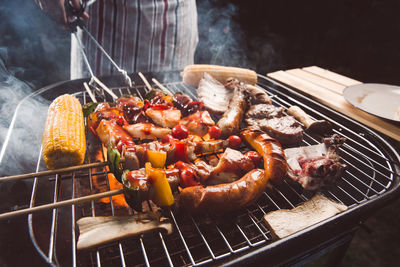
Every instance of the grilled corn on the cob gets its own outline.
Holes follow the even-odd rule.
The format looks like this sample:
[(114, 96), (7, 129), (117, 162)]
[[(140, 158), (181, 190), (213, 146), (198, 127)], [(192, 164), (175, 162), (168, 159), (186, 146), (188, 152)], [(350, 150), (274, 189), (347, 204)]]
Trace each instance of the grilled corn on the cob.
[(82, 111), (82, 107), (78, 99), (70, 95), (67, 94), (60, 96), (53, 101), (49, 108), (46, 122), (42, 140), (43, 152), (43, 158), (48, 169), (54, 169), (81, 164), (83, 163), (86, 150), (86, 145), (84, 124), (84, 120)]
[(253, 85), (257, 84), (257, 76), (256, 72), (248, 69), (233, 67), (220, 66), (216, 65), (211, 65), (195, 64), (186, 66), (181, 74), (183, 82), (191, 86), (197, 87), (204, 73), (205, 72), (209, 73), (213, 78), (224, 84), (228, 78), (235, 78), (242, 82)]

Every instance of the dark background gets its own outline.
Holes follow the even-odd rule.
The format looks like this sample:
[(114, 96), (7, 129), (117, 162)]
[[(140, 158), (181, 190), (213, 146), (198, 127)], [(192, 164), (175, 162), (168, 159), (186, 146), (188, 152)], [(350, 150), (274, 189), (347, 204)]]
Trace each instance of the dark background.
[[(400, 1), (393, 0), (381, 1), (377, 0), (295, 1), (283, 0), (279, 1), (251, 0), (244, 1), (236, 0), (198, 0), (199, 12), (199, 34), (200, 40), (195, 59), (196, 63), (229, 63), (233, 65), (251, 68), (262, 74), (276, 70), (316, 65), (365, 82), (377, 82), (393, 84), (400, 84), (400, 20), (399, 22)], [(70, 47), (69, 34), (62, 30), (35, 6), (34, 0), (0, 0), (0, 56), (5, 60), (8, 67), (17, 77), (32, 84), (37, 88), (62, 80), (69, 80), (69, 51)], [(216, 48), (221, 50), (217, 59), (215, 54)]]
[[(400, 1), (390, 0), (384, 1), (372, 0), (332, 1), (290, 1), (242, 0), (226, 1), (198, 0), (199, 16), (199, 34), (200, 40), (195, 59), (196, 63), (207, 63), (238, 66), (251, 68), (262, 74), (278, 70), (316, 65), (364, 82), (376, 82), (400, 85), (400, 15)], [(34, 90), (59, 81), (69, 79), (69, 53), (70, 45), (69, 34), (62, 30), (35, 6), (33, 0), (0, 0), (0, 56), (12, 74), (31, 85)], [(344, 266), (365, 266), (396, 265), (400, 249), (397, 245), (400, 235), (398, 224), (400, 203), (394, 203), (378, 212), (367, 221), (368, 232), (361, 228), (353, 241), (343, 262)], [(34, 251), (28, 236), (26, 227), (26, 217), (6, 222), (1, 228), (1, 232), (15, 232), (15, 238), (0, 241), (0, 266), (20, 266), (29, 262), (31, 266), (40, 266), (44, 263)], [(21, 257), (14, 258), (15, 253)]]

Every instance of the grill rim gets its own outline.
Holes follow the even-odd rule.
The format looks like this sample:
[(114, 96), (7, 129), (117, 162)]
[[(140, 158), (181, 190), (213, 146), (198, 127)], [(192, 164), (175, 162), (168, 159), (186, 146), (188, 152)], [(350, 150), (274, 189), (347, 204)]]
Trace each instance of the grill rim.
[[(368, 212), (372, 210), (377, 209), (394, 199), (397, 198), (400, 193), (399, 189), (399, 179), (393, 178), (391, 188), (383, 193), (363, 203), (358, 204), (354, 207), (329, 219), (307, 228), (286, 238), (267, 244), (251, 250), (246, 249), (246, 254), (235, 258), (229, 257), (232, 261), (232, 264), (248, 261), (251, 257), (255, 257), (258, 255), (265, 255), (275, 249), (288, 246), (290, 240), (295, 240), (291, 243), (297, 243), (302, 241), (305, 236), (318, 236), (318, 233), (325, 233), (327, 229), (342, 229), (338, 225), (344, 226), (348, 224), (355, 224), (350, 222), (353, 218), (358, 220), (369, 216)], [(400, 158), (396, 150), (379, 134), (365, 126), (311, 99), (306, 100), (331, 113), (335, 113), (343, 118), (343, 119), (355, 124), (364, 129), (385, 146), (385, 148), (391, 150), (391, 157), (397, 157), (397, 165), (394, 165), (395, 169), (395, 172), (393, 176), (399, 176), (399, 168), (398, 164)], [(262, 75), (259, 74), (258, 76), (276, 86), (283, 88), (292, 94), (296, 95), (301, 98), (305, 99), (305, 96), (295, 91), (291, 88)], [(80, 80), (67, 81), (48, 86), (46, 88), (41, 89), (41, 93), (61, 85), (76, 83), (80, 84), (87, 79), (78, 79)], [(269, 88), (269, 86), (261, 83), (261, 87), (265, 89), (265, 87)], [(35, 245), (35, 246), (39, 253), (41, 251), (40, 247)], [(32, 228), (32, 235), (34, 239), (34, 232)], [(299, 100), (297, 97), (295, 100), (301, 103)], [(231, 253), (231, 257), (237, 254)], [(47, 258), (42, 253), (42, 257)], [(71, 209), (75, 210), (73, 205)], [(73, 261), (75, 266), (76, 261)], [(52, 265), (48, 260), (47, 262)], [(102, 80), (107, 80), (106, 78)]]

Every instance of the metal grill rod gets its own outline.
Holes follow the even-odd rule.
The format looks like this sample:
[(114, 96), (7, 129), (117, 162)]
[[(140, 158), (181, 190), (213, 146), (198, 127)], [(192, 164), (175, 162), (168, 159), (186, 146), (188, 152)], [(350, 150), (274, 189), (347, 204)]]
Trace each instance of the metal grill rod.
[[(76, 240), (75, 221), (75, 204), (71, 205), (71, 212), (72, 230), (72, 266), (75, 267), (77, 266), (76, 247)], [(75, 172), (71, 180), (72, 182), (72, 199), (76, 198), (75, 197)]]
[[(382, 176), (390, 181), (392, 181), (392, 179), (387, 177), (385, 177), (387, 176), (375, 168), (371, 165), (368, 165), (357, 157), (355, 155), (351, 154), (345, 150), (342, 149), (342, 151), (365, 166), (369, 168), (373, 171), (378, 173), (382, 175)], [(359, 168), (349, 162), (345, 159), (343, 157), (343, 161), (350, 165), (357, 170), (362, 173), (367, 177), (370, 176), (367, 174)], [(373, 161), (376, 162), (376, 161), (367, 156), (362, 154), (355, 150), (352, 151), (354, 151), (361, 156)], [(374, 179), (376, 183), (387, 189), (389, 185), (386, 185), (386, 186), (382, 184), (378, 181)], [(385, 167), (381, 164), (378, 164), (387, 170), (393, 173), (394, 172)], [(316, 142), (317, 142), (314, 138), (306, 133), (307, 136)], [(358, 180), (361, 182), (361, 180), (355, 177), (356, 176), (347, 171), (347, 173), (351, 174), (353, 176)], [(369, 186), (362, 182), (365, 185), (371, 189), (374, 190)], [(307, 145), (312, 145), (305, 141), (303, 141), (307, 143)], [(351, 186), (355, 187), (351, 183)]]
[[(369, 177), (369, 175), (353, 164), (346, 160), (347, 159), (342, 158), (342, 159), (344, 162), (365, 175), (365, 177)], [(377, 193), (373, 188), (367, 185), (359, 179), (353, 174), (347, 170), (346, 171), (345, 173), (347, 173), (352, 176), (370, 189), (376, 192)], [(347, 181), (348, 180), (342, 179), (343, 180), (366, 197), (366, 198), (370, 198), (365, 194), (363, 193), (357, 188), (352, 184)], [(378, 181), (374, 179), (373, 179), (376, 183), (380, 184), (382, 187), (387, 188), (387, 186), (385, 186)], [(375, 169), (363, 162), (359, 162), (365, 164), (365, 166), (369, 167), (374, 170), (376, 170)], [(352, 155), (349, 155), (352, 157), (357, 160), (358, 160), (358, 158)], [(310, 144), (306, 142), (309, 146)]]
[[(367, 139), (362, 136), (360, 136), (352, 130), (345, 126), (335, 121), (314, 109), (307, 106), (299, 100), (305, 98), (303, 95), (285, 85), (279, 83), (274, 80), (267, 77), (263, 75), (257, 74), (258, 77), (263, 78), (258, 82), (266, 88), (273, 91), (277, 94), (282, 94), (280, 91), (262, 82), (263, 79), (277, 86), (279, 86), (285, 89), (298, 97), (297, 99), (285, 95), (289, 99), (302, 107), (308, 109), (322, 117), (327, 120), (337, 125), (356, 136), (362, 137), (365, 142), (372, 147), (381, 153), (371, 150), (371, 152), (381, 157), (387, 161), (389, 161), (379, 149), (372, 143)], [(322, 104), (312, 99), (307, 98), (307, 102), (308, 101), (317, 106), (324, 107), (321, 109), (325, 109), (333, 114), (342, 118), (362, 128), (371, 136), (380, 141), (386, 146), (390, 149), (397, 159), (397, 161), (392, 160), (389, 162), (399, 165), (400, 163), (400, 156), (389, 143), (382, 138), (371, 132), (367, 127), (356, 121), (344, 115), (337, 111), (325, 106)]]
[[(169, 265), (172, 266), (173, 266), (173, 264), (169, 254), (168, 249), (164, 241), (163, 235), (160, 230), (159, 233), (158, 231), (159, 235), (163, 248), (168, 260)], [(143, 81), (146, 85), (147, 89), (148, 87), (150, 91), (152, 87), (150, 85), (147, 80), (141, 72), (138, 73), (139, 76)], [(141, 100), (145, 100), (144, 99), (139, 90), (136, 90), (136, 91), (141, 99)], [(146, 258), (145, 260), (148, 265), (149, 260), (148, 262), (147, 254), (145, 252), (145, 250), (143, 250), (143, 254), (144, 254)], [(128, 90), (131, 95), (132, 93), (129, 87)], [(143, 243), (142, 238), (140, 238), (141, 243)], [(120, 90), (120, 92), (122, 96), (122, 92)], [(151, 208), (151, 206), (149, 203), (149, 207)], [(144, 246), (141, 248), (144, 249)]]
[[(36, 239), (36, 237), (33, 228), (33, 218), (32, 214), (29, 214), (28, 219), (28, 228), (29, 234), (33, 244), (39, 253), (46, 262), (52, 266), (55, 266), (47, 257), (41, 249)], [(29, 207), (31, 208), (34, 207), (35, 203), (36, 196), (38, 183), (38, 179), (36, 177), (33, 184), (31, 198)], [(40, 162), (42, 151), (42, 146), (40, 149), (39, 158), (37, 162), (36, 171), (38, 171), (40, 167)]]
[[(291, 189), (295, 191), (292, 187)], [(286, 200), (290, 203), (287, 199)], [(281, 191), (280, 194), (282, 194)], [(186, 91), (186, 90), (185, 89), (185, 91)], [(190, 91), (189, 90), (189, 92), (190, 92)], [(297, 192), (296, 191), (296, 193), (297, 193)], [(292, 203), (292, 205), (293, 205), (293, 204)], [(240, 227), (239, 228), (240, 230)], [(201, 231), (200, 230), (200, 232), (201, 232)], [(243, 234), (244, 234), (244, 233), (243, 232)]]
[[(48, 257), (50, 260), (51, 261), (53, 260), (54, 246), (54, 242), (56, 231), (56, 224), (58, 212), (58, 208), (57, 210), (56, 208), (52, 210), (52, 221), (50, 233), (50, 242), (49, 240), (50, 245), (49, 246)], [(56, 180), (54, 184), (54, 194), (53, 203), (55, 203), (58, 201), (60, 190), (61, 190), (59, 186), (59, 176), (57, 173), (56, 178)]]
[[(216, 224), (214, 225), (224, 241), (226, 245), (229, 250), (230, 251), (219, 256), (214, 255), (216, 260), (220, 258), (220, 257), (229, 255), (236, 252), (245, 250), (251, 247), (245, 243), (255, 246), (259, 244), (265, 243), (267, 239), (263, 236), (266, 236), (262, 230), (259, 227), (256, 220), (252, 217), (256, 216), (249, 210), (247, 215), (253, 223), (250, 225), (255, 225), (257, 229), (265, 239), (254, 243), (254, 238), (247, 237), (246, 230), (249, 226), (245, 226), (243, 229), (237, 224), (238, 230), (241, 231), (242, 229), (242, 235), (244, 235), (248, 239), (247, 240), (238, 244), (235, 244), (235, 247), (240, 247), (236, 250), (233, 250), (229, 243), (222, 232)], [(200, 261), (196, 260), (192, 257), (192, 261), (194, 261), (196, 265), (203, 264), (211, 261), (214, 259), (209, 259), (206, 257), (204, 261)], [(305, 197), (297, 193), (298, 192), (289, 185), (290, 190), (294, 192), (300, 199), (304, 200)], [(329, 191), (327, 193), (331, 194), (333, 198), (337, 199), (337, 201), (344, 203), (340, 199), (336, 197), (336, 195)], [(264, 192), (265, 196), (270, 199), (269, 203), (272, 203), (277, 206), (277, 204), (270, 198), (268, 194)], [(99, 266), (101, 265), (100, 256), (97, 251), (97, 263)], [(192, 256), (190, 250), (187, 246), (184, 250), (187, 254)], [(164, 245), (163, 245), (166, 252), (167, 258), (170, 260), (168, 251)], [(266, 213), (261, 206), (257, 203), (258, 208), (264, 213)], [(285, 197), (284, 200), (289, 203), (293, 204), (290, 200)], [(183, 235), (186, 233), (182, 232), (180, 239), (184, 241)], [(371, 179), (372, 182), (376, 182), (376, 180), (373, 176)], [(344, 191), (346, 193), (346, 189), (340, 188), (337, 189)], [(352, 198), (358, 203), (366, 202), (364, 201), (357, 202), (356, 198)], [(204, 235), (203, 236), (207, 244), (209, 243)], [(146, 255), (145, 260), (147, 259), (149, 264), (151, 263)], [(175, 84), (172, 86), (175, 88), (180, 88)], [(161, 233), (159, 233), (160, 239), (163, 240)], [(199, 226), (199, 233), (203, 234)], [(352, 184), (349, 180), (345, 182)], [(144, 248), (145, 246), (144, 241), (142, 243)], [(182, 252), (175, 252), (172, 254), (180, 253)], [(352, 155), (351, 150), (348, 154)], [(140, 92), (138, 89), (138, 95)], [(352, 172), (350, 175), (354, 175)], [(286, 185), (288, 183), (285, 181)], [(178, 225), (176, 220), (176, 225)], [(197, 223), (196, 221), (196, 225), (198, 225)], [(278, 192), (282, 193), (281, 191)], [(182, 87), (185, 88), (187, 87)]]
[[(391, 172), (394, 174), (396, 173), (391, 169), (388, 169), (388, 167), (384, 166), (373, 159), (367, 155), (362, 154), (358, 151), (353, 150), (361, 156), (367, 158), (372, 161), (373, 161), (378, 164), (382, 167)], [(288, 102), (278, 97), (277, 97), (280, 102), (285, 103), (285, 105), (284, 105), (277, 103), (278, 104), (283, 107), (286, 108), (291, 105)], [(365, 162), (360, 161), (360, 159), (351, 154), (348, 155), (359, 161), (364, 165), (370, 168), (372, 168), (372, 167), (365, 164)], [(350, 140), (358, 144), (359, 145), (363, 145), (361, 144), (349, 137), (346, 137)], [(314, 138), (309, 135), (310, 134), (305, 133), (306, 136), (316, 141)], [(340, 135), (343, 135), (343, 133), (338, 131), (334, 130), (334, 132)], [(303, 104), (300, 104), (304, 107), (308, 107)], [(346, 147), (351, 147), (349, 146), (345, 144)], [(382, 157), (382, 155), (376, 154)], [(383, 159), (387, 160), (387, 159), (383, 157)], [(398, 175), (400, 174), (395, 174)]]
[[(241, 251), (242, 249), (241, 249), (234, 251), (231, 247), (227, 241), (227, 240), (219, 228), (215, 225), (217, 229), (224, 241), (228, 246), (231, 253), (235, 253)], [(243, 248), (248, 248), (253, 245), (244, 233), (240, 226), (236, 224), (236, 226), (246, 240), (246, 241), (248, 244), (248, 246)], [(197, 99), (197, 97), (185, 86), (183, 86), (183, 92), (191, 96), (192, 98)], [(176, 92), (180, 91), (178, 87), (174, 84), (173, 83), (174, 89), (175, 93)], [(199, 228), (198, 230), (204, 241), (204, 236), (201, 232)], [(227, 255), (223, 255), (223, 257), (224, 257), (230, 254), (225, 254)], [(208, 243), (206, 243), (206, 246), (209, 247)], [(255, 226), (258, 227), (258, 225)]]

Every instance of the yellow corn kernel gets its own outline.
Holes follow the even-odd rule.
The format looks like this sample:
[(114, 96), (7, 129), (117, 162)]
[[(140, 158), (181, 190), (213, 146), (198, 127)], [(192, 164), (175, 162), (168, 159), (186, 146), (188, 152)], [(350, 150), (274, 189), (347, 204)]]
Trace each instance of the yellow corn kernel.
[(78, 99), (70, 95), (66, 94), (56, 98), (49, 107), (48, 113), (42, 140), (43, 153), (42, 153), (44, 161), (48, 169), (54, 169), (82, 164), (84, 160), (86, 149), (86, 144), (84, 122), (82, 107)]
[(233, 67), (229, 67), (213, 65), (194, 64), (186, 66), (181, 74), (182, 76), (182, 80), (185, 84), (196, 87), (198, 86), (200, 81), (203, 76), (204, 72), (206, 72), (212, 76), (215, 79), (224, 84), (228, 78), (235, 78), (244, 83), (254, 85), (257, 83), (257, 72), (248, 69)]

